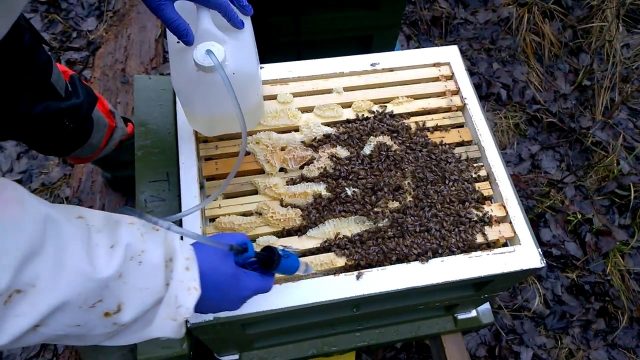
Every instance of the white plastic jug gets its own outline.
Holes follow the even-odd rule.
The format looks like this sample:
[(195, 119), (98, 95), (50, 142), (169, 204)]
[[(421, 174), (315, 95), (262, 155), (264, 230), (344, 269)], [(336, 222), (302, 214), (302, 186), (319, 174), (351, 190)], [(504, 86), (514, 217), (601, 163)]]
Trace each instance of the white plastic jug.
[(194, 32), (194, 46), (187, 47), (168, 31), (167, 35), (172, 85), (189, 123), (197, 131), (206, 136), (214, 136), (226, 133), (238, 133), (239, 129), (237, 111), (230, 93), (225, 87), (212, 61), (206, 53), (207, 48), (212, 50), (226, 71), (238, 98), (248, 129), (254, 129), (264, 114), (264, 108), (260, 65), (252, 25), (250, 18), (238, 13), (246, 26), (241, 30), (235, 29), (218, 13), (191, 2), (179, 1), (175, 3), (176, 9), (191, 26)]

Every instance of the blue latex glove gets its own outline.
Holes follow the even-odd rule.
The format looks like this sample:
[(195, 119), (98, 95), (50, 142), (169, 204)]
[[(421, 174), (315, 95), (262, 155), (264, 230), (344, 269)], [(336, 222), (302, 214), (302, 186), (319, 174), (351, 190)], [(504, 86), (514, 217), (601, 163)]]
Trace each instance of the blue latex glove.
[[(236, 265), (233, 252), (199, 243), (193, 244), (199, 269), (201, 289), (201, 295), (195, 307), (196, 313), (207, 314), (235, 310), (239, 308), (248, 300), (254, 296), (270, 291), (274, 282), (274, 274), (262, 274), (244, 269)], [(240, 245), (251, 241), (244, 233), (221, 233), (211, 236), (212, 240), (223, 243)]]
[[(174, 6), (175, 0), (142, 0), (152, 13), (161, 20), (170, 32), (176, 36), (183, 43), (188, 46), (192, 46), (194, 41), (194, 35), (192, 30), (188, 23), (179, 15)], [(235, 29), (244, 29), (244, 23), (234, 9), (234, 7), (241, 13), (246, 16), (252, 16), (254, 10), (246, 0), (188, 0), (220, 13)]]

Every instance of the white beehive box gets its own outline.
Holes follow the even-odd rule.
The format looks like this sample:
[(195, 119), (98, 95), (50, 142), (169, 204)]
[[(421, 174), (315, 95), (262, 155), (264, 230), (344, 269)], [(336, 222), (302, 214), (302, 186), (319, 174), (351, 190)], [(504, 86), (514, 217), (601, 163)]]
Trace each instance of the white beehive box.
[[(433, 133), (429, 136), (456, 145), (456, 150), (463, 157), (476, 158), (478, 163), (482, 163), (487, 174), (486, 181), (478, 182), (476, 187), (485, 194), (489, 208), (502, 222), (485, 230), (489, 241), (502, 242), (504, 246), (490, 250), (432, 259), (426, 263), (417, 262), (370, 269), (359, 274), (355, 272), (310, 278), (277, 284), (269, 293), (254, 297), (237, 311), (215, 314), (216, 319), (241, 317), (299, 308), (370, 296), (475, 279), (499, 279), (501, 274), (525, 274), (545, 264), (504, 164), (457, 47), (442, 47), (263, 65), (262, 71), (263, 86), (266, 104), (273, 103), (277, 93), (293, 93), (296, 105), (308, 117), (316, 116), (312, 113), (314, 105), (337, 103), (345, 108), (343, 118), (328, 120), (333, 122), (355, 117), (349, 106), (355, 100), (369, 100), (377, 104), (386, 104), (402, 95), (415, 100), (387, 108), (395, 112), (410, 115), (410, 121), (447, 128)], [(213, 138), (203, 138), (191, 130), (178, 103), (177, 108), (182, 209), (188, 209), (202, 200), (203, 185), (209, 194), (228, 173), (236, 158), (239, 146), (239, 134), (226, 134)], [(194, 214), (184, 219), (183, 226), (189, 230), (208, 234), (212, 232), (210, 222), (220, 215), (250, 213), (260, 201), (274, 200), (258, 194), (250, 180), (264, 173), (252, 155), (247, 155), (237, 177), (225, 192), (225, 199), (211, 203), (203, 213)], [(276, 229), (264, 226), (248, 232), (252, 238), (273, 233)], [(338, 267), (343, 263), (333, 254), (320, 254), (325, 260), (319, 262)], [(297, 248), (307, 248), (315, 244), (285, 240), (283, 244)], [(255, 130), (293, 131), (295, 126), (261, 127)], [(198, 315), (191, 318), (192, 324), (206, 321), (215, 317)], [(344, 94), (332, 93), (333, 88), (343, 88)], [(502, 281), (502, 287), (510, 286)]]

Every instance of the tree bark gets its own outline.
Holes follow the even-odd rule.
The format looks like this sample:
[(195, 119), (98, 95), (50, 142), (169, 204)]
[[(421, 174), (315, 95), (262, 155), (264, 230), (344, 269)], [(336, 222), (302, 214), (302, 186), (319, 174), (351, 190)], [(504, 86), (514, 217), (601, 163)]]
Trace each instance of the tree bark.
[[(90, 83), (93, 88), (104, 96), (121, 115), (131, 117), (133, 113), (133, 76), (140, 74), (148, 74), (163, 63), (163, 50), (162, 27), (160, 21), (152, 14), (140, 0), (123, 0), (118, 13), (112, 18), (94, 60), (92, 76)], [(119, 194), (109, 189), (104, 180), (100, 169), (91, 164), (75, 166), (72, 173), (71, 181), (72, 197), (78, 201), (79, 205), (99, 210), (114, 211), (125, 204), (125, 199)]]
[(131, 116), (133, 112), (133, 76), (140, 74), (148, 74), (155, 68), (159, 67), (163, 61), (162, 27), (160, 22), (146, 7), (141, 0), (123, 0), (124, 3), (115, 19), (111, 21), (111, 25), (95, 57), (91, 84), (124, 116)]

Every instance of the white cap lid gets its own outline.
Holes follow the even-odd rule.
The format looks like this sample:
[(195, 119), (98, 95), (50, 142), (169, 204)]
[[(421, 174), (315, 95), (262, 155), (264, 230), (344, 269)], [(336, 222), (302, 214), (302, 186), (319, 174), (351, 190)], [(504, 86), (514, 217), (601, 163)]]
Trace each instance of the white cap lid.
[(225, 51), (223, 47), (218, 43), (213, 41), (209, 41), (198, 44), (195, 48), (193, 52), (193, 56), (194, 62), (199, 69), (206, 72), (213, 72), (215, 65), (214, 63), (206, 52), (207, 50), (211, 50), (215, 55), (218, 60), (222, 63), (225, 57)]

